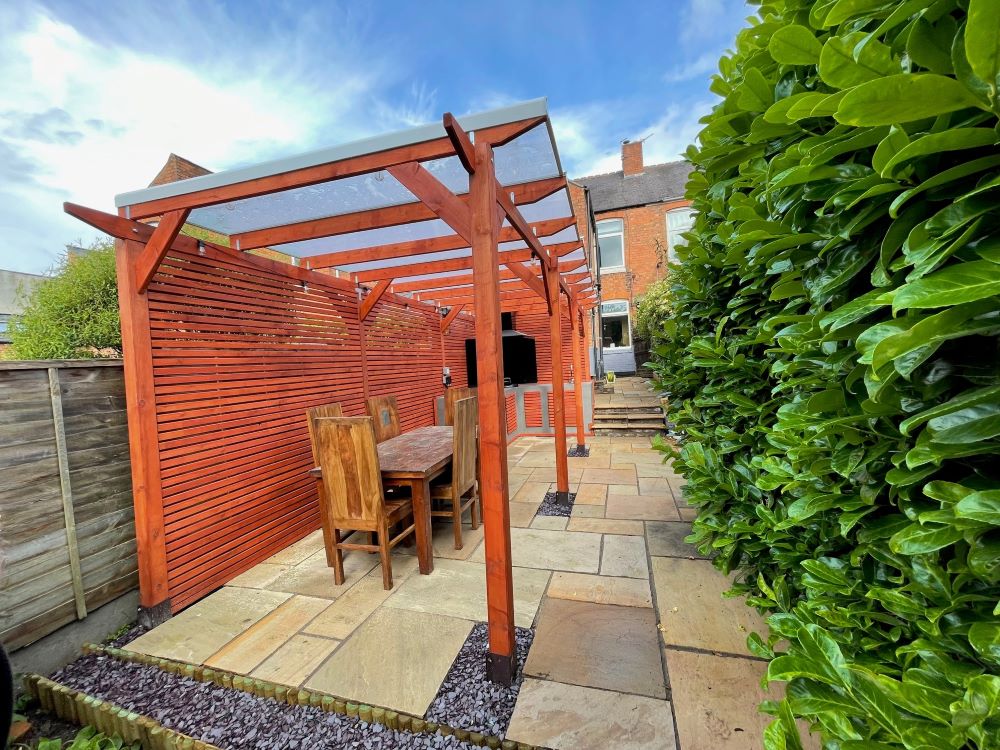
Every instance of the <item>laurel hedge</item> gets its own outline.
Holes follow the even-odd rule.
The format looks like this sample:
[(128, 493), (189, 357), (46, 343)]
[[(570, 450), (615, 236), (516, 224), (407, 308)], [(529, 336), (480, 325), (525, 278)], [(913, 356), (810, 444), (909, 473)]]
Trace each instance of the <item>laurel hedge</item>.
[(688, 188), (698, 217), (673, 275), (671, 316), (658, 333), (653, 368), (672, 399), (672, 419), (685, 436), (674, 463), (687, 479), (686, 498), (700, 509), (692, 537), (724, 571), (737, 573), (736, 591), (769, 614), (770, 633), (750, 636), (750, 650), (770, 661), (766, 680), (787, 682), (785, 699), (762, 706), (777, 717), (765, 733), (767, 749), (800, 748), (796, 717), (821, 731), (827, 750), (1000, 748), (1000, 152), (997, 148), (1000, 74), (1000, 2), (996, 0), (765, 0), (714, 77), (712, 89), (720, 98), (688, 156), (696, 167)]

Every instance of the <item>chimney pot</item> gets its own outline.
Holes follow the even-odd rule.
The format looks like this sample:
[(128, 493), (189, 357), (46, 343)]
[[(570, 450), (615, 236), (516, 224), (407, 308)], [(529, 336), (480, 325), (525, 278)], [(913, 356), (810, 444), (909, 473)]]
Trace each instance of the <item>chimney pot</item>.
[(644, 172), (643, 155), (643, 142), (639, 141), (633, 142), (625, 139), (622, 143), (622, 167), (624, 176), (628, 176), (640, 174)]

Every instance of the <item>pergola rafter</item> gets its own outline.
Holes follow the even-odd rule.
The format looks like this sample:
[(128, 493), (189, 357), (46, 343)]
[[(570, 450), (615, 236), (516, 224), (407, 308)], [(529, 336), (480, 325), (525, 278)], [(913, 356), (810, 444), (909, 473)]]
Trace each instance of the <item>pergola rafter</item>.
[[(296, 259), (295, 265), (262, 259), (260, 267), (307, 284), (367, 285), (358, 289), (358, 322), (362, 324), (386, 293), (405, 293), (415, 301), (450, 308), (440, 321), (443, 332), (464, 312), (474, 312), (479, 398), (479, 426), (489, 621), (488, 671), (491, 679), (509, 684), (514, 674), (514, 631), (500, 313), (505, 310), (539, 311), (549, 314), (558, 496), (569, 499), (563, 363), (568, 356), (576, 390), (577, 442), (583, 445), (582, 374), (585, 370), (582, 313), (597, 301), (543, 100), (461, 118), (445, 114), (441, 123), (274, 162), (154, 187), (118, 196), (119, 217), (68, 204), (66, 211), (119, 239), (118, 257), (126, 383), (134, 468), (141, 579), (141, 603), (146, 611), (167, 606), (162, 490), (158, 487), (157, 418), (152, 382), (147, 287), (171, 249), (191, 253), (210, 248), (209, 262), (267, 247)], [(179, 233), (186, 221), (228, 237), (229, 246), (202, 242)], [(562, 315), (570, 320), (570, 351), (563, 352)], [(161, 217), (156, 228), (135, 220)]]

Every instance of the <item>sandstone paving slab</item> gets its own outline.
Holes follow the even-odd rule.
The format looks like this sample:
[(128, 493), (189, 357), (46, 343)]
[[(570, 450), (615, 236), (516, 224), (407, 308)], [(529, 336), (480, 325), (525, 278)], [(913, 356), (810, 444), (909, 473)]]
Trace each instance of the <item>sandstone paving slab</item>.
[[(396, 594), (387, 599), (384, 606), (445, 615), (476, 621), (486, 621), (488, 616), (486, 600), (486, 567), (482, 563), (441, 559), (435, 561), (435, 570), (429, 575), (410, 575)], [(530, 628), (549, 580), (550, 573), (546, 570), (517, 567), (513, 569), (515, 625)]]
[(571, 518), (603, 518), (605, 514), (605, 507), (601, 505), (574, 504), (571, 513)]
[(638, 493), (644, 495), (664, 495), (673, 496), (672, 489), (667, 479), (662, 477), (640, 477), (638, 480)]
[[(783, 696), (776, 686), (770, 691), (764, 691), (759, 683), (767, 668), (766, 662), (741, 658), (667, 649), (666, 655), (680, 746), (685, 750), (740, 750), (763, 747), (763, 732), (773, 718), (758, 711), (757, 707), (764, 699), (778, 700)], [(821, 747), (817, 737), (809, 736), (805, 723), (800, 723), (800, 735), (807, 750)]]
[(680, 517), (683, 521), (692, 522), (697, 518), (698, 510), (693, 507), (679, 507), (678, 510)]
[(295, 543), (277, 553), (266, 561), (273, 564), (282, 564), (295, 565), (304, 561), (315, 553), (324, 549), (324, 543), (321, 529), (317, 530)]
[(607, 576), (617, 576), (649, 580), (649, 571), (647, 561), (645, 540), (642, 536), (605, 534), (603, 543), (600, 573)]
[(517, 492), (510, 495), (511, 502), (528, 503), (541, 503), (549, 489), (551, 483), (547, 482), (542, 482), (526, 481)]
[(749, 654), (745, 641), (751, 632), (757, 632), (766, 638), (768, 632), (766, 624), (762, 617), (739, 598), (723, 598), (723, 593), (731, 587), (729, 579), (717, 570), (706, 560), (692, 560), (668, 557), (652, 557), (651, 561), (653, 581), (663, 638), (667, 644), (742, 655)]
[(394, 588), (388, 591), (383, 589), (380, 565), (343, 594), (303, 629), (304, 633), (340, 640), (348, 638), (362, 622), (381, 606), (386, 599), (396, 592), (409, 575), (417, 575), (418, 562), (415, 556), (393, 556), (393, 568)]
[(640, 536), (644, 534), (643, 521), (598, 518), (576, 517), (571, 517), (567, 526), (567, 531), (609, 534), (618, 534)]
[(546, 595), (555, 598), (632, 607), (652, 607), (651, 591), (648, 579), (629, 578), (564, 572), (554, 572)]
[(518, 462), (518, 466), (536, 468), (555, 467), (555, 456), (553, 452), (549, 451), (528, 451)]
[(527, 476), (510, 476), (508, 479), (508, 490), (511, 495), (516, 493), (527, 481)]
[(619, 484), (609, 484), (607, 492), (608, 495), (614, 494), (619, 495), (633, 495), (640, 494), (639, 488), (634, 484), (623, 485)]
[(266, 588), (268, 584), (293, 566), (285, 564), (275, 564), (268, 562), (261, 562), (250, 569), (230, 580), (228, 585), (250, 588)]
[(526, 527), (530, 526), (541, 503), (509, 502), (510, 525), (513, 527)]
[[(463, 545), (461, 550), (454, 549), (454, 533), (452, 523), (446, 519), (440, 518), (434, 518), (432, 538), (433, 546), (433, 556), (435, 560), (441, 558), (461, 560), (468, 559), (482, 540), (484, 536), (484, 527), (481, 521), (478, 529), (472, 530), (470, 520), (464, 520), (462, 533)], [(393, 549), (393, 555), (416, 555), (416, 546), (406, 546), (402, 544)], [(463, 518), (468, 519), (468, 510)]]
[(623, 495), (609, 494), (605, 509), (605, 517), (610, 518), (640, 520), (679, 520), (679, 513), (670, 495)]
[(536, 528), (554, 530), (565, 530), (570, 518), (557, 516), (537, 516), (537, 514), (530, 524), (530, 528)]
[(605, 504), (608, 491), (607, 485), (601, 484), (580, 484), (575, 500), (575, 504), (601, 505)]
[(253, 677), (290, 686), (300, 687), (308, 678), (339, 645), (341, 641), (297, 633), (278, 649), (251, 673)]
[(293, 595), (287, 593), (230, 586), (226, 586), (178, 614), (130, 643), (128, 649), (144, 654), (196, 664), (201, 664), (214, 653), (270, 613)]
[(383, 607), (376, 612), (314, 672), (305, 683), (306, 687), (349, 698), (353, 700), (421, 716), (425, 713), (474, 624), (464, 619), (405, 609)]
[(598, 454), (592, 450), (590, 457), (568, 457), (567, 462), (568, 467), (581, 468), (609, 468), (611, 461), (611, 454)]
[(654, 464), (638, 464), (634, 466), (638, 478), (669, 478), (675, 476), (671, 468), (667, 466)]
[(338, 597), (370, 572), (379, 562), (378, 555), (360, 551), (344, 552), (345, 583), (341, 586), (335, 585), (333, 567), (327, 567), (325, 551), (321, 550), (277, 577), (265, 587), (270, 590), (324, 598), (332, 600)]
[(566, 683), (665, 699), (665, 682), (661, 664), (655, 613), (651, 609), (586, 602), (546, 597), (537, 618), (536, 635), (525, 666), (525, 675)]
[(331, 604), (329, 600), (304, 596), (293, 596), (224, 646), (204, 662), (208, 666), (246, 675), (293, 637), (297, 632)]
[(520, 690), (512, 719), (506, 737), (516, 742), (563, 750), (677, 750), (670, 703), (662, 700), (540, 680), (526, 678)]
[(633, 485), (637, 483), (637, 478), (634, 466), (615, 466), (617, 467), (606, 469), (584, 469), (580, 481), (585, 484), (620, 484)]
[[(556, 469), (554, 468), (537, 468), (533, 470), (530, 476), (530, 481), (552, 483), (557, 481), (556, 473)], [(580, 483), (582, 474), (586, 471), (603, 471), (598, 469), (590, 469), (568, 468), (568, 478), (571, 483)]]
[[(577, 533), (530, 528), (521, 528), (511, 527), (511, 545), (513, 565), (519, 567), (591, 573), (598, 573), (600, 564), (601, 536), (597, 534)], [(485, 562), (485, 547), (481, 545), (470, 559), (479, 562)]]
[(707, 559), (704, 555), (700, 554), (695, 546), (684, 541), (685, 537), (691, 534), (691, 524), (687, 522), (647, 521), (645, 525), (647, 542), (650, 556), (659, 556)]

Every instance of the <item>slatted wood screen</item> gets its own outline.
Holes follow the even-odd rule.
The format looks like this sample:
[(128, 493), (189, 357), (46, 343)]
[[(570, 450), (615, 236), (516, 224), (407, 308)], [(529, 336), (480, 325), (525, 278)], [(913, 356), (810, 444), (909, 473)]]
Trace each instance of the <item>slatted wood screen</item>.
[[(537, 391), (529, 391), (524, 393), (523, 400), (525, 415), (525, 426), (531, 428), (538, 428), (542, 426), (541, 397), (541, 393)], [(550, 406), (550, 416), (552, 413)]]
[(306, 475), (312, 461), (304, 414), (310, 406), (339, 401), (347, 414), (363, 414), (362, 370), (356, 293), (350, 284), (331, 278), (305, 282), (276, 274), (253, 259), (207, 250), (202, 255), (172, 253), (163, 263), (148, 291), (170, 598), (176, 612), (319, 526), (314, 480)]
[(443, 395), (441, 348), (440, 315), (434, 308), (386, 293), (376, 305), (364, 323), (365, 339), (365, 363), (369, 396), (392, 395), (397, 397), (402, 431), (434, 424), (434, 398)]
[(509, 394), (505, 397), (506, 419), (506, 428), (509, 436), (517, 431), (516, 397), (513, 394)]

